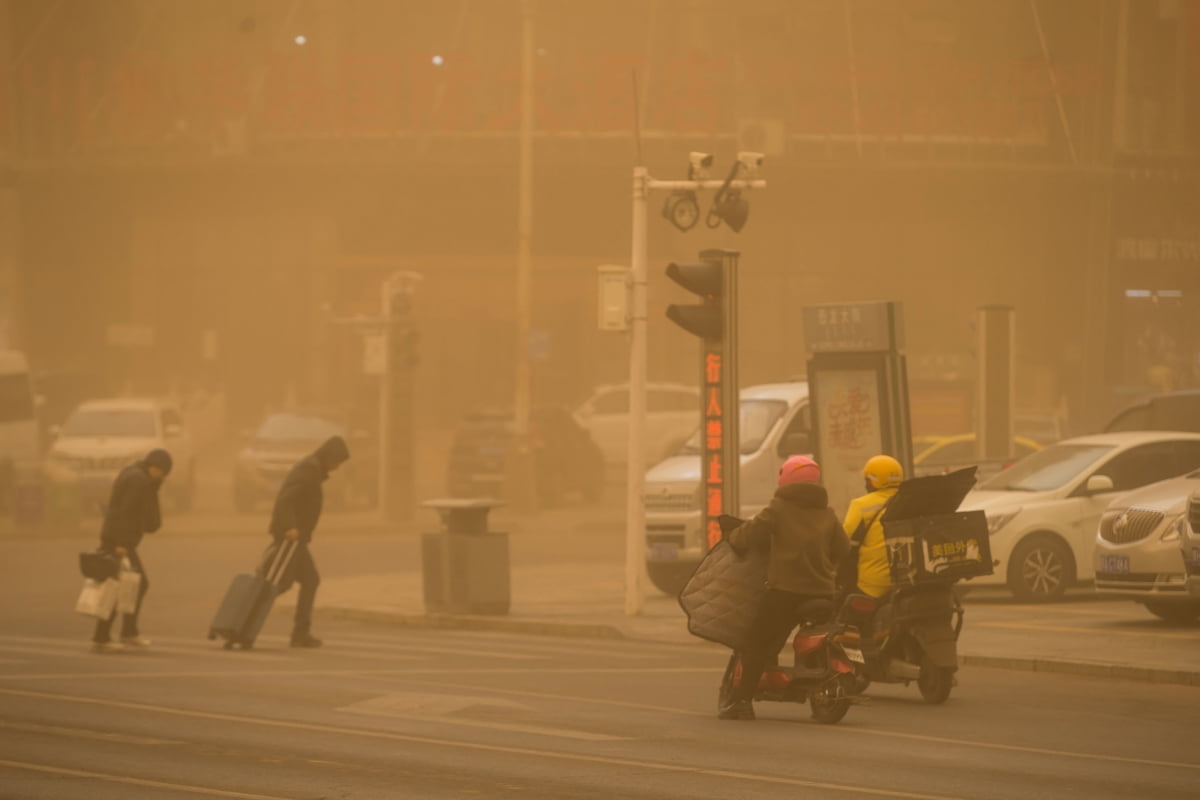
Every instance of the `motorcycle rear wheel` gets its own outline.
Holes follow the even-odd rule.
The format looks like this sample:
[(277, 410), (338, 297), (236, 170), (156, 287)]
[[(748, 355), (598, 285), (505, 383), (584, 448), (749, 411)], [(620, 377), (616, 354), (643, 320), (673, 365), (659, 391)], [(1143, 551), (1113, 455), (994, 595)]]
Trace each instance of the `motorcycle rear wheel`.
[(917, 681), (919, 690), (924, 700), (930, 704), (940, 704), (945, 702), (949, 696), (954, 683), (954, 669), (950, 667), (940, 667), (934, 664), (932, 660), (928, 655), (923, 655), (920, 666), (920, 674)]

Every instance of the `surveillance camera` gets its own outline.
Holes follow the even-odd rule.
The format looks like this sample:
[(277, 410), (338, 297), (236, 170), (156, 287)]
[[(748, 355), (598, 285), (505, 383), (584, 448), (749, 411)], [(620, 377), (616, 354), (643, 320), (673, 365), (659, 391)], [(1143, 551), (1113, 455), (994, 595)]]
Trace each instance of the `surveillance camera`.
[(763, 153), (748, 151), (740, 151), (737, 156), (738, 162), (744, 167), (746, 171), (752, 174), (756, 172), (762, 165), (764, 158)]
[(697, 180), (704, 178), (708, 175), (707, 169), (712, 166), (714, 159), (713, 154), (696, 151), (689, 152), (689, 163), (688, 178)]

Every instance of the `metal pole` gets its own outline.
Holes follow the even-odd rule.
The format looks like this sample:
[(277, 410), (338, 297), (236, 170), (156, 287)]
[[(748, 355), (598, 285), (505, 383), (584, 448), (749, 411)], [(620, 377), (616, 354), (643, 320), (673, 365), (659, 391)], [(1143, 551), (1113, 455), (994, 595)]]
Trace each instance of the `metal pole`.
[(509, 486), (514, 507), (521, 510), (533, 510), (536, 506), (530, 432), (531, 389), (530, 384), (529, 342), (530, 327), (531, 245), (533, 214), (533, 131), (535, 40), (534, 34), (535, 0), (522, 0), (521, 84), (520, 93), (518, 235), (516, 319), (516, 358), (514, 408), (514, 445)]
[(391, 495), (391, 449), (390, 445), (391, 427), (390, 401), (393, 366), (391, 362), (392, 330), (391, 318), (392, 304), (392, 281), (390, 277), (381, 282), (381, 310), (383, 321), (382, 346), (383, 354), (383, 366), (380, 374), (379, 413), (378, 498), (378, 511), (383, 521), (391, 518), (394, 504)]
[(647, 222), (648, 169), (638, 165), (633, 172), (633, 178), (630, 332), (629, 420), (627, 461), (625, 605), (626, 616), (641, 614), (644, 601), (643, 585), (645, 511), (644, 507), (645, 453), (646, 348)]

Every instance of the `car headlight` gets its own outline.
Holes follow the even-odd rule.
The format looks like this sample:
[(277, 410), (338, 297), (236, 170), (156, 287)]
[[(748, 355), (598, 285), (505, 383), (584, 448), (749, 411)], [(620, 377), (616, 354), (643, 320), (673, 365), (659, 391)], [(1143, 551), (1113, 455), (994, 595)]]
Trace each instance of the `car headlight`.
[(1009, 522), (1013, 519), (1023, 510), (1020, 507), (992, 515), (986, 515), (989, 535), (994, 535)]
[(1187, 513), (1183, 513), (1171, 521), (1159, 539), (1163, 542), (1170, 542), (1179, 541), (1182, 536), (1186, 534), (1186, 527), (1188, 523)]

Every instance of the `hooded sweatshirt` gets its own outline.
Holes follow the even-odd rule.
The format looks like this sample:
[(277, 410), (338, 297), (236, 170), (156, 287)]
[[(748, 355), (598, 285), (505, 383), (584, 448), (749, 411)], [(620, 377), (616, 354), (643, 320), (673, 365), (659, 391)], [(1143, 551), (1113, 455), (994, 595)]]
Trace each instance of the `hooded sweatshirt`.
[(112, 550), (117, 547), (136, 548), (145, 534), (157, 531), (162, 526), (158, 494), (160, 482), (151, 477), (148, 471), (149, 466), (164, 467), (157, 459), (149, 457), (122, 469), (114, 482), (101, 529), (101, 544), (104, 549)]
[(849, 543), (833, 511), (829, 508), (826, 490), (817, 484), (797, 483), (779, 487), (767, 507), (732, 532), (729, 537), (730, 545), (740, 553), (752, 548), (769, 549), (767, 582), (771, 588), (805, 595), (832, 596), (835, 591), (835, 578), (837, 566), (849, 552)]
[(315, 451), (295, 464), (284, 479), (276, 499), (269, 528), (270, 534), (277, 538), (282, 537), (288, 530), (297, 529), (301, 543), (310, 542), (320, 517), (323, 505), (322, 483), (328, 478), (331, 468), (349, 458), (349, 450), (344, 440), (337, 435), (327, 440)]

